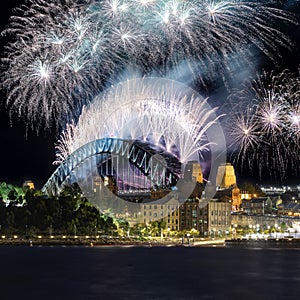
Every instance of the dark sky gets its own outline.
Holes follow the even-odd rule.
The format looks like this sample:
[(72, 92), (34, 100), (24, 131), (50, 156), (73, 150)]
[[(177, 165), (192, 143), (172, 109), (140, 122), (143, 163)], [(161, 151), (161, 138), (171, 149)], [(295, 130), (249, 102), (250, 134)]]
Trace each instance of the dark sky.
[[(0, 129), (1, 153), (2, 163), (0, 169), (0, 182), (3, 181), (16, 184), (22, 184), (24, 180), (30, 179), (34, 181), (37, 188), (41, 188), (56, 168), (52, 164), (55, 157), (54, 148), (55, 136), (56, 132), (40, 132), (38, 136), (36, 133), (26, 129), (26, 127), (22, 121), (18, 122), (14, 119), (11, 126), (8, 113), (3, 105), (1, 105), (0, 116)], [(295, 49), (291, 52), (283, 49), (282, 54), (283, 58), (278, 63), (283, 66), (296, 70), (300, 63), (300, 57), (299, 53), (300, 39), (299, 26), (298, 31), (293, 28), (288, 32), (296, 45)], [(3, 0), (7, 3), (1, 3), (0, 20), (0, 30), (2, 30), (7, 22), (13, 7), (16, 7), (18, 3), (25, 3), (21, 0)], [(288, 180), (293, 183), (298, 181), (299, 177), (291, 176)], [(262, 61), (261, 65), (268, 68), (271, 64), (267, 61)], [(4, 95), (1, 95), (1, 102), (4, 102)], [(295, 1), (290, 1), (290, 3), (295, 3)], [(299, 7), (296, 9), (299, 11)]]
[[(41, 188), (51, 174), (56, 169), (52, 164), (55, 157), (54, 149), (55, 133), (47, 132), (40, 132), (38, 137), (36, 132), (26, 130), (24, 123), (13, 120), (11, 127), (8, 113), (3, 105), (1, 105), (0, 118), (0, 124), (1, 158), (2, 162), (0, 168), (0, 181), (4, 181), (16, 184), (22, 184), (24, 180), (30, 179), (34, 181), (37, 187)], [(19, 3), (23, 3), (23, 0), (3, 0), (7, 3), (1, 3), (0, 19), (1, 21), (1, 32), (8, 20), (13, 8)], [(4, 101), (4, 96), (2, 94), (2, 102)]]

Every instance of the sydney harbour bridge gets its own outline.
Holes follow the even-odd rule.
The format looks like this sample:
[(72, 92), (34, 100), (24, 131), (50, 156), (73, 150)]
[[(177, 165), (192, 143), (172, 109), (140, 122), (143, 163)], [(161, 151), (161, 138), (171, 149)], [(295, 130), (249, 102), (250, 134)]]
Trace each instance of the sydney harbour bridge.
[(126, 213), (137, 216), (141, 213), (141, 206), (149, 203), (165, 205), (168, 201), (172, 201), (179, 205), (186, 201), (195, 188), (196, 184), (187, 167), (190, 161), (195, 161), (200, 165), (200, 154), (205, 151), (210, 154), (210, 161), (206, 162), (209, 170), (209, 177), (213, 174), (212, 170), (224, 160), (225, 140), (215, 112), (202, 97), (186, 86), (177, 82), (160, 78), (136, 78), (119, 84), (110, 88), (94, 100), (90, 106), (83, 109), (79, 118), (74, 124), (69, 124), (60, 139), (58, 167), (43, 187), (44, 193), (50, 195), (58, 195), (65, 185), (70, 185), (77, 183), (88, 200), (103, 211), (108, 209), (119, 215)]
[(182, 176), (181, 171), (181, 163), (175, 156), (167, 152), (162, 148), (147, 142), (143, 142), (139, 140), (128, 140), (113, 138), (105, 138), (95, 140), (81, 147), (71, 154), (55, 171), (44, 186), (43, 190), (47, 195), (57, 195), (65, 184), (72, 184), (79, 181), (87, 183), (88, 180), (92, 180), (91, 184), (95, 186), (95, 181), (100, 178), (102, 184), (109, 185), (111, 190), (122, 198), (129, 199), (147, 194), (154, 190), (170, 190), (176, 186), (178, 179)]

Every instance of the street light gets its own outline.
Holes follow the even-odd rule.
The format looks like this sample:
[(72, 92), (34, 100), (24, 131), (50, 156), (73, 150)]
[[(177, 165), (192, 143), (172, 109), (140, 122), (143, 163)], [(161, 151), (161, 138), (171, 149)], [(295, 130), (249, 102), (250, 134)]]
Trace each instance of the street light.
[(258, 224), (257, 223), (256, 228), (257, 233), (258, 233), (260, 229), (260, 225)]
[(274, 224), (275, 230), (275, 236), (277, 239), (277, 236), (278, 224), (276, 223)]
[(234, 237), (235, 239), (236, 235), (236, 232), (237, 224), (232, 224), (232, 239)]
[(49, 234), (51, 237), (53, 232), (53, 228), (52, 224), (50, 224), (49, 229)]
[(190, 233), (187, 233), (188, 246), (189, 244), (190, 246)]

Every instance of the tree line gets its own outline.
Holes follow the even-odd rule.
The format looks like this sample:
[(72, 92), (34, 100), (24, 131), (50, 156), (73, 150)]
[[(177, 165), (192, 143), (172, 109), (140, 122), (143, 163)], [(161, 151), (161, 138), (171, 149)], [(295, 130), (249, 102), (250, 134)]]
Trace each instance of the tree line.
[(30, 189), (27, 187), (22, 188), (0, 182), (0, 235), (10, 235), (14, 234), (18, 235), (31, 236), (39, 234), (52, 235), (60, 234), (63, 235), (87, 235), (110, 234), (114, 233), (120, 226), (126, 227), (128, 225), (126, 221), (118, 221), (112, 216), (106, 213), (102, 213), (83, 196), (78, 185), (66, 186), (58, 196), (54, 197), (46, 197), (41, 191)]

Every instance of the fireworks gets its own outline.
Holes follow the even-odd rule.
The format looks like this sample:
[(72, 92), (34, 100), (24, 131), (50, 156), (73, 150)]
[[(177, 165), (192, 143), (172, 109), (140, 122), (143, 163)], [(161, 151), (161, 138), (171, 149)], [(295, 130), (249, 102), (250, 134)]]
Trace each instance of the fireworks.
[(3, 60), (4, 72), (1, 77), (3, 87), (8, 90), (7, 104), (11, 112), (26, 118), (35, 125), (44, 123), (49, 127), (54, 118), (59, 124), (64, 124), (66, 118), (86, 104), (105, 87), (112, 75), (129, 65), (137, 66), (146, 75), (154, 71), (163, 76), (182, 62), (188, 60), (196, 63), (190, 63), (193, 72), (200, 81), (205, 81), (201, 74), (209, 74), (213, 77), (217, 67), (218, 73), (225, 74), (230, 67), (228, 61), (237, 52), (240, 61), (246, 59), (250, 44), (254, 45), (271, 57), (277, 52), (277, 45), (292, 46), (287, 37), (275, 28), (274, 23), (279, 20), (293, 22), (294, 18), (291, 14), (269, 5), (267, 1), (254, 2), (238, 1), (220, 1), (138, 0), (123, 1), (119, 0), (96, 1), (80, 0), (75, 1), (67, 0), (28, 0), (26, 5), (21, 6), (16, 12), (3, 34), (9, 36), (10, 40), (6, 47), (6, 54)]
[[(188, 73), (180, 76), (189, 77), (193, 81), (204, 85), (219, 76), (225, 79), (233, 73), (231, 64), (239, 67), (251, 61), (251, 51), (258, 49), (273, 60), (279, 55), (279, 47), (291, 48), (292, 44), (287, 36), (279, 30), (284, 22), (297, 24), (294, 15), (281, 9), (274, 1), (206, 0), (126, 0), (27, 0), (25, 5), (19, 6), (3, 33), (8, 41), (2, 62), (1, 87), (7, 91), (6, 103), (12, 115), (25, 118), (29, 124), (38, 128), (42, 126), (50, 127), (53, 123), (65, 128), (57, 145), (59, 163), (80, 146), (99, 137), (114, 136), (127, 139), (145, 139), (160, 145), (184, 161), (194, 153), (206, 149), (205, 132), (210, 126), (212, 119), (206, 123), (210, 111), (204, 109), (206, 102), (175, 91), (158, 90), (154, 92), (155, 87), (137, 81), (131, 91), (125, 82), (107, 90), (116, 81), (112, 80), (130, 68), (136, 70), (143, 76), (154, 76), (167, 77), (187, 64)], [(261, 169), (267, 165), (276, 166), (287, 158), (290, 164), (294, 163), (291, 154), (298, 151), (300, 116), (297, 83), (286, 71), (278, 76), (264, 74), (251, 83), (251, 90), (244, 90), (237, 94), (245, 99), (244, 106), (230, 119), (236, 124), (230, 134), (231, 138), (230, 144), (238, 154), (235, 158), (243, 163), (257, 161)], [(130, 103), (131, 96), (136, 102)], [(79, 121), (77, 114), (82, 111)], [(184, 131), (179, 124), (184, 124)], [(137, 112), (133, 116), (131, 110)], [(172, 99), (177, 98), (176, 104)]]
[(241, 101), (229, 118), (229, 126), (230, 146), (234, 153), (236, 161), (242, 164), (248, 163), (248, 167), (253, 168), (259, 167), (260, 173), (264, 170), (269, 170), (272, 175), (279, 175), (282, 179), (286, 174), (287, 169), (292, 166), (295, 172), (299, 172), (300, 152), (299, 144), (300, 130), (299, 123), (300, 117), (299, 102), (300, 90), (299, 88), (300, 78), (292, 75), (289, 71), (286, 70), (278, 75), (271, 73), (264, 72), (255, 79), (245, 84), (244, 88), (232, 94), (231, 99)]
[(216, 123), (218, 119), (215, 114), (216, 109), (211, 109), (206, 100), (197, 95), (190, 89), (183, 85), (173, 81), (154, 78), (146, 78), (142, 79), (133, 79), (119, 84), (111, 88), (100, 96), (96, 97), (93, 102), (88, 108), (84, 108), (77, 124), (69, 124), (59, 140), (57, 146), (57, 158), (56, 163), (60, 163), (74, 151), (84, 145), (94, 140), (109, 137), (115, 137), (123, 139), (148, 141), (163, 148), (167, 151), (178, 157), (183, 164), (200, 153), (209, 149), (211, 142), (206, 134)]

